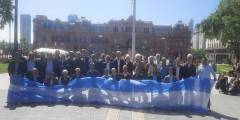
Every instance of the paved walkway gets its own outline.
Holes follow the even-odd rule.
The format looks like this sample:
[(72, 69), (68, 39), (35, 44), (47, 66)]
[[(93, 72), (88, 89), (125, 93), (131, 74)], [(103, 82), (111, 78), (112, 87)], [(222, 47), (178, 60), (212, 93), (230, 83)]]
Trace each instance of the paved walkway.
[(26, 106), (18, 107), (15, 109), (10, 109), (6, 107), (7, 91), (9, 84), (9, 78), (7, 74), (0, 74), (0, 120), (183, 120), (187, 119), (198, 120), (206, 120), (206, 119), (210, 120), (221, 119), (232, 120), (236, 120), (240, 119), (240, 96), (232, 96), (220, 94), (215, 90), (213, 90), (211, 100), (212, 98), (212, 110), (214, 111), (206, 115), (199, 115), (188, 112), (182, 111), (167, 111), (145, 110), (138, 110), (130, 109), (105, 106), (90, 106), (86, 105), (72, 106), (56, 105), (58, 106), (49, 106), (45, 105), (41, 106)]

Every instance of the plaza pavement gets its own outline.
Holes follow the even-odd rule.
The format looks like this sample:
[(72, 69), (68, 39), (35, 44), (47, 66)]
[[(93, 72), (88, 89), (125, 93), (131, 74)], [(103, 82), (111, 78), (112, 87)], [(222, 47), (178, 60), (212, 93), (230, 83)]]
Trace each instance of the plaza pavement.
[(33, 106), (20, 106), (13, 109), (8, 107), (6, 103), (7, 97), (7, 91), (9, 84), (9, 78), (8, 74), (0, 74), (0, 120), (183, 120), (187, 119), (198, 120), (213, 120), (217, 119), (228, 120), (236, 120), (240, 119), (240, 96), (232, 96), (220, 94), (215, 90), (213, 90), (211, 98), (212, 102), (212, 112), (204, 115), (200, 115), (189, 112), (183, 111), (172, 111), (146, 110), (142, 110), (130, 109), (118, 107), (103, 106), (83, 105), (74, 105), (76, 106), (71, 105), (67, 106), (63, 105), (58, 105), (54, 106), (49, 105)]

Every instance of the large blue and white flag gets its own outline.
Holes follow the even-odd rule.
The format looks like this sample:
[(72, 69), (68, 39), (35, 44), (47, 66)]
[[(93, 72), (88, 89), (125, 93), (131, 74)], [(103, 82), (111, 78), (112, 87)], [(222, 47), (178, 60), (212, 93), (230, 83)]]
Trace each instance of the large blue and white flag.
[(172, 83), (163, 83), (153, 80), (122, 80), (116, 81), (111, 78), (107, 79), (100, 77), (93, 78), (91, 77), (87, 77), (79, 79), (75, 79), (70, 82), (67, 86), (60, 86), (58, 85), (51, 87), (44, 86), (43, 84), (31, 81), (25, 78), (18, 76), (11, 76), (10, 81), (10, 85), (8, 93), (8, 99), (7, 101), (9, 105), (21, 103), (22, 104), (37, 103), (41, 104), (50, 103), (56, 103), (67, 104), (71, 103), (76, 104), (92, 103), (112, 105), (122, 106), (136, 108), (154, 108), (172, 110), (187, 110), (197, 112), (207, 112), (207, 106), (211, 92), (213, 84), (213, 80), (194, 77), (182, 80)]

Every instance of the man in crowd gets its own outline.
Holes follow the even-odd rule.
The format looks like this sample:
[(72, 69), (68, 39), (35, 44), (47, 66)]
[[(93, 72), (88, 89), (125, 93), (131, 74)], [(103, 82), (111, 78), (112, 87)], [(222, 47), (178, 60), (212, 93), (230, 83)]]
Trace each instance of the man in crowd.
[(103, 75), (104, 73), (104, 67), (105, 55), (106, 57), (105, 53), (101, 53), (99, 59), (97, 60), (98, 62), (98, 66), (100, 74)]
[(90, 63), (89, 68), (89, 70), (86, 74), (86, 76), (91, 77), (99, 77), (100, 75), (100, 74), (95, 68), (95, 63), (91, 62), (93, 63)]
[(69, 53), (69, 57), (66, 62), (66, 68), (68, 71), (69, 75), (75, 74), (74, 73), (74, 71), (76, 67), (76, 61), (74, 60), (75, 54), (74, 56), (74, 52), (70, 51)]
[(34, 67), (30, 75), (27, 76), (28, 79), (33, 81), (42, 83), (43, 81), (42, 82), (43, 79), (40, 75), (38, 69)]
[(148, 62), (146, 66), (147, 73), (147, 77), (150, 79), (157, 80), (157, 76), (158, 72), (157, 66), (154, 62), (154, 56), (150, 56)]
[(79, 79), (83, 77), (83, 74), (82, 76), (80, 68), (76, 68), (75, 71), (75, 73), (72, 77), (72, 79)]
[(165, 78), (165, 76), (169, 75), (168, 74), (168, 70), (169, 72), (168, 67), (166, 63), (167, 61), (166, 57), (163, 57), (162, 60), (161, 69), (160, 67), (159, 76), (160, 76), (159, 80), (161, 80)]
[(134, 65), (132, 61), (131, 60), (130, 56), (127, 54), (125, 58), (125, 64), (127, 67), (128, 74), (129, 73), (132, 75), (134, 69)]
[(182, 70), (183, 70), (182, 72), (182, 76), (185, 80), (187, 78), (196, 76), (196, 67), (193, 63), (193, 58), (192, 54), (188, 54), (187, 57), (187, 63), (185, 63)]
[(89, 62), (90, 64), (89, 58), (87, 54), (87, 50), (85, 49), (83, 49), (81, 50), (82, 56), (81, 58), (82, 62), (83, 65), (81, 69), (83, 75), (85, 75), (89, 70)]
[(27, 62), (27, 71), (26, 76), (31, 75), (33, 69), (36, 65), (34, 64), (36, 64), (33, 52), (29, 52)]
[(47, 54), (47, 58), (45, 62), (46, 63), (42, 63), (44, 64), (43, 68), (44, 66), (44, 75), (46, 79), (46, 75), (47, 77), (48, 75), (53, 73), (55, 77), (56, 75), (57, 77), (57, 74), (59, 70), (58, 63), (57, 62), (53, 60), (53, 56), (51, 53)]
[(123, 69), (123, 65), (125, 64), (124, 60), (120, 57), (122, 57), (122, 53), (120, 51), (116, 51), (116, 57), (114, 61), (113, 62), (114, 68), (116, 68), (118, 73), (122, 73)]
[[(216, 75), (213, 69), (209, 64), (207, 58), (202, 58), (201, 63), (201, 64), (199, 67), (198, 65), (197, 72), (198, 77), (202, 78), (206, 78), (211, 79), (211, 74), (213, 76), (215, 81), (217, 80), (216, 77)], [(209, 111), (211, 111), (210, 107), (211, 103), (210, 105), (210, 100), (209, 98), (208, 107)]]
[(138, 80), (146, 78), (146, 68), (145, 64), (142, 59), (142, 55), (140, 54), (136, 54), (135, 56), (135, 60), (136, 60), (134, 65), (135, 67), (135, 69), (133, 73), (135, 74), (133, 74), (135, 79), (140, 79)]
[(8, 73), (10, 76), (13, 75), (19, 75), (24, 76), (27, 70), (27, 66), (26, 63), (22, 58), (19, 52), (17, 50), (13, 56), (13, 60), (10, 61), (8, 68)]

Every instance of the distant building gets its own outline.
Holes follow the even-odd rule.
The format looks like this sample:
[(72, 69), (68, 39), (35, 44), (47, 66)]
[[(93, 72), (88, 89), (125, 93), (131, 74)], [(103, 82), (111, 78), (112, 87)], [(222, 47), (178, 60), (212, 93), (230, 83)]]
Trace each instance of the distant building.
[[(84, 48), (91, 52), (100, 53), (102, 52), (110, 54), (114, 51), (119, 50), (124, 51), (122, 52), (127, 53), (131, 51), (131, 46), (132, 19), (131, 15), (127, 20), (110, 20), (109, 22), (101, 24), (95, 24), (85, 18), (82, 18), (74, 24), (70, 24), (67, 22), (63, 22), (59, 20), (50, 20), (45, 16), (37, 16), (34, 20), (34, 42), (33, 47), (36, 48), (45, 47), (60, 48), (68, 50), (78, 50)], [(191, 46), (190, 42), (191, 38), (190, 32), (187, 25), (180, 21), (175, 25), (173, 27), (169, 25), (155, 25), (150, 21), (136, 20), (136, 51), (141, 53), (145, 55), (151, 55), (156, 53), (160, 53), (164, 56), (182, 56), (187, 54)]]
[(202, 31), (202, 29), (200, 25), (196, 25), (195, 29), (194, 30), (192, 40), (193, 38), (192, 43), (193, 44), (192, 48), (197, 49), (205, 49), (206, 47), (206, 41), (204, 37), (204, 35)]
[(77, 15), (73, 14), (69, 15), (68, 16), (68, 23), (75, 23), (79, 20)]
[(28, 48), (31, 48), (31, 16), (26, 14), (21, 14), (20, 17), (20, 33), (21, 39), (25, 39), (27, 43)]
[(195, 20), (191, 19), (188, 25), (188, 29), (192, 32), (190, 33), (193, 33), (194, 27), (194, 21)]
[(205, 51), (207, 52), (207, 55), (210, 60), (215, 60), (215, 62), (220, 63), (225, 63), (234, 62), (233, 59), (234, 61), (234, 56), (231, 51), (227, 48), (227, 45), (223, 45), (221, 41), (216, 39), (206, 39), (206, 47)]
[(192, 48), (197, 49), (202, 49), (206, 51), (207, 55), (207, 57), (211, 60), (215, 61), (217, 63), (223, 63), (232, 62), (231, 59), (232, 61), (234, 57), (230, 50), (228, 49), (226, 45), (223, 45), (221, 41), (216, 39), (207, 39), (204, 37), (204, 33), (203, 33), (201, 25), (196, 25), (193, 35), (193, 44)]

